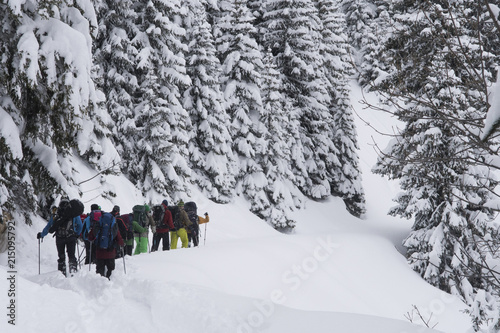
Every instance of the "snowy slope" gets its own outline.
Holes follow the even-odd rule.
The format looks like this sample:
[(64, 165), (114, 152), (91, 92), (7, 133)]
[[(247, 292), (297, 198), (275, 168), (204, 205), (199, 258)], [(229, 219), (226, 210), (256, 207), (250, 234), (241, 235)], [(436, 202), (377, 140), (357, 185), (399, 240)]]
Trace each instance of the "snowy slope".
[[(298, 221), (295, 233), (286, 235), (277, 232), (248, 212), (246, 202), (239, 200), (230, 205), (217, 205), (203, 198), (195, 192), (191, 198), (198, 203), (200, 215), (207, 210), (212, 221), (201, 228), (201, 247), (145, 254), (126, 258), (125, 263), (120, 259), (110, 281), (95, 274), (95, 266), (84, 266), (73, 278), (64, 278), (57, 270), (54, 238), (46, 237), (41, 246), (41, 275), (38, 274), (38, 245), (36, 234), (46, 224), (40, 218), (33, 227), (18, 225), (16, 229), (16, 263), (17, 267), (16, 304), (16, 326), (7, 325), (5, 314), (0, 322), (0, 332), (274, 332), (353, 332), (410, 333), (436, 332), (465, 333), (470, 326), (468, 317), (461, 312), (465, 306), (456, 298), (441, 292), (427, 284), (407, 266), (400, 245), (411, 226), (411, 222), (385, 216), (397, 186), (369, 173), (377, 157), (372, 148), (372, 135), (383, 141), (370, 127), (358, 120), (364, 184), (369, 210), (364, 220), (356, 219), (346, 213), (343, 202), (335, 197), (320, 203), (308, 202), (305, 210), (294, 212), (293, 217)], [(88, 204), (99, 201), (104, 209), (109, 211), (116, 202), (125, 210), (142, 200), (130, 184), (120, 177), (111, 177), (106, 187), (119, 193), (115, 203), (99, 199), (99, 180), (89, 182), (83, 198)], [(382, 128), (394, 123), (355, 104), (356, 111), (374, 126)], [(7, 303), (8, 279), (0, 278), (4, 310)], [(412, 310), (414, 305), (434, 329), (427, 329)], [(6, 254), (0, 256), (0, 276), (7, 277)], [(360, 100), (360, 93), (354, 91), (353, 101)], [(91, 176), (82, 171), (82, 179)], [(404, 315), (413, 319), (413, 325)]]

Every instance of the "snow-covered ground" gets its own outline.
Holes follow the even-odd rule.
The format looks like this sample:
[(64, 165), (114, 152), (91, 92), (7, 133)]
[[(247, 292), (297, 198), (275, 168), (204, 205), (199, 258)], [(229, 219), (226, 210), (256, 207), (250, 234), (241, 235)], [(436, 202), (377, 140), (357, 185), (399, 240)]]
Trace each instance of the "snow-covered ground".
[[(297, 222), (297, 228), (293, 234), (281, 234), (248, 212), (246, 201), (238, 200), (229, 205), (216, 205), (195, 192), (189, 199), (197, 202), (200, 214), (209, 211), (211, 222), (201, 228), (201, 247), (151, 253), (119, 259), (110, 281), (95, 274), (95, 266), (83, 266), (74, 277), (64, 278), (57, 270), (57, 256), (53, 237), (46, 237), (40, 246), (40, 275), (38, 271), (39, 250), (36, 234), (46, 223), (37, 219), (32, 228), (20, 223), (16, 227), (16, 252), (15, 297), (8, 296), (10, 285), (6, 254), (0, 255), (0, 289), (3, 313), (0, 322), (0, 332), (105, 332), (109, 333), (144, 332), (270, 332), (415, 333), (434, 332), (465, 333), (470, 329), (469, 317), (461, 311), (466, 307), (459, 300), (430, 286), (408, 267), (402, 253), (401, 242), (408, 234), (412, 222), (386, 216), (398, 186), (368, 172), (376, 161), (372, 137), (383, 145), (386, 139), (357, 118), (361, 161), (368, 211), (365, 219), (357, 219), (346, 213), (343, 202), (335, 197), (320, 203), (307, 201), (306, 209), (292, 213)], [(114, 203), (98, 198), (102, 188), (90, 181), (82, 200), (89, 203), (99, 202), (105, 211), (117, 204), (125, 211), (141, 201), (141, 197), (125, 179), (110, 176), (107, 186), (119, 193)], [(389, 131), (394, 121), (379, 113), (363, 109), (358, 103), (354, 103), (355, 111), (375, 128)], [(15, 326), (8, 325), (10, 300), (15, 300)], [(426, 328), (415, 309), (434, 329)], [(359, 91), (353, 91), (353, 102), (361, 99)], [(89, 177), (82, 169), (81, 178)]]

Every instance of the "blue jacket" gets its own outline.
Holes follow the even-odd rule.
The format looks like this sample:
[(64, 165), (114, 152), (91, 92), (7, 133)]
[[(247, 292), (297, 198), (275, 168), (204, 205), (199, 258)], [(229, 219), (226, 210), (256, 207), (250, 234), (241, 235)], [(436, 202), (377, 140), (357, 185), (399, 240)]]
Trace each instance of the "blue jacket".
[(91, 214), (87, 214), (89, 215), (84, 219), (83, 224), (83, 231), (82, 236), (85, 241), (88, 241), (88, 233), (90, 232), (91, 226), (90, 220), (91, 218)]
[[(83, 228), (83, 225), (80, 217), (79, 216), (75, 217), (74, 217), (72, 222), (73, 224), (73, 229), (77, 237), (78, 236), (79, 236)], [(54, 221), (53, 217), (55, 216), (51, 215), (49, 221), (41, 233), (42, 238), (46, 236), (47, 235), (50, 228), (53, 225)]]

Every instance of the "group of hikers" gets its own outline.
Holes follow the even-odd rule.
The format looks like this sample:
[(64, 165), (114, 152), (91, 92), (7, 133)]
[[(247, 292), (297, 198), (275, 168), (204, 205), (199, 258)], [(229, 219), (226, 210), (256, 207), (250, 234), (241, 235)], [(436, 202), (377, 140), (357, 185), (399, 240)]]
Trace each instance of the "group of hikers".
[[(67, 277), (66, 266), (66, 252), (69, 260), (69, 272), (72, 276), (78, 269), (79, 261), (76, 256), (77, 241), (82, 240), (85, 245), (85, 256), (84, 263), (89, 265), (96, 264), (96, 273), (105, 276), (109, 279), (115, 267), (115, 259), (125, 256), (157, 251), (161, 240), (163, 251), (177, 249), (178, 239), (181, 239), (182, 248), (199, 245), (200, 231), (199, 225), (209, 222), (208, 213), (198, 217), (196, 204), (192, 201), (185, 203), (181, 200), (175, 205), (169, 207), (167, 199), (160, 204), (152, 206), (146, 205), (135, 205), (130, 213), (121, 214), (119, 206), (115, 205), (111, 212), (104, 212), (98, 204), (92, 204), (89, 213), (84, 214), (84, 206), (82, 202), (76, 199), (71, 200), (62, 199), (57, 207), (52, 207), (49, 221), (43, 230), (37, 234), (39, 242), (49, 233), (55, 236), (58, 255), (58, 269)], [(149, 243), (149, 232), (150, 228), (153, 234), (151, 247)]]

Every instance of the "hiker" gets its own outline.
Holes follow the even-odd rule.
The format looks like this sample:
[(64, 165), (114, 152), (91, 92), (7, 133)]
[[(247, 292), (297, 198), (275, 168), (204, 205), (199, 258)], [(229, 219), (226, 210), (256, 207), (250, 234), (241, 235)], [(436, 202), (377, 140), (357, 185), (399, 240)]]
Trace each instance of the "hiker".
[(185, 210), (189, 218), (192, 223), (188, 230), (188, 236), (189, 246), (190, 248), (192, 243), (195, 248), (199, 245), (199, 224), (209, 223), (209, 218), (208, 213), (205, 213), (205, 218), (197, 215), (197, 207), (195, 202), (187, 202), (184, 206), (184, 210)]
[(86, 255), (85, 259), (84, 264), (95, 263), (95, 247), (92, 247), (89, 239), (88, 238), (88, 234), (91, 228), (94, 223), (98, 222), (101, 215), (101, 207), (97, 204), (91, 204), (91, 212), (87, 215), (83, 221), (83, 226), (82, 237), (84, 241)]
[[(171, 212), (168, 209), (168, 202), (166, 199), (162, 201), (162, 204), (157, 208), (161, 208), (160, 212), (160, 217), (156, 222), (156, 233), (153, 234), (153, 243), (151, 251), (157, 251), (159, 247), (160, 240), (162, 240), (162, 250), (166, 251), (170, 250), (169, 231), (174, 229), (173, 221)], [(153, 213), (154, 220), (156, 220), (155, 211)]]
[(182, 248), (188, 248), (188, 243), (187, 228), (192, 224), (188, 217), (188, 216), (184, 209), (184, 203), (181, 199), (177, 205), (179, 211), (173, 214), (174, 224), (175, 229), (170, 232), (171, 240), (171, 249), (176, 249), (177, 247), (178, 238), (181, 237)]
[(43, 231), (37, 234), (38, 239), (45, 237), (49, 233), (55, 233), (58, 256), (58, 269), (67, 277), (65, 251), (67, 252), (69, 261), (69, 271), (71, 275), (77, 271), (77, 260), (75, 255), (75, 251), (77, 239), (81, 232), (83, 227), (80, 216), (83, 212), (84, 206), (79, 200), (74, 199), (70, 201), (67, 199), (62, 199), (57, 208), (53, 207), (51, 216)]
[(136, 243), (136, 247), (134, 252), (134, 256), (135, 255), (148, 252), (148, 243), (149, 245), (148, 237), (149, 227), (151, 226), (153, 234), (156, 232), (153, 219), (152, 219), (150, 211), (150, 207), (147, 205), (137, 205), (133, 207), (133, 213), (134, 217), (132, 225), (133, 225), (134, 236)]
[(112, 213), (102, 213), (100, 220), (92, 226), (89, 235), (89, 240), (93, 242), (93, 244), (96, 249), (96, 273), (105, 276), (109, 279), (115, 267), (115, 260), (117, 248), (121, 251), (124, 244), (123, 240), (119, 232), (115, 217)]

